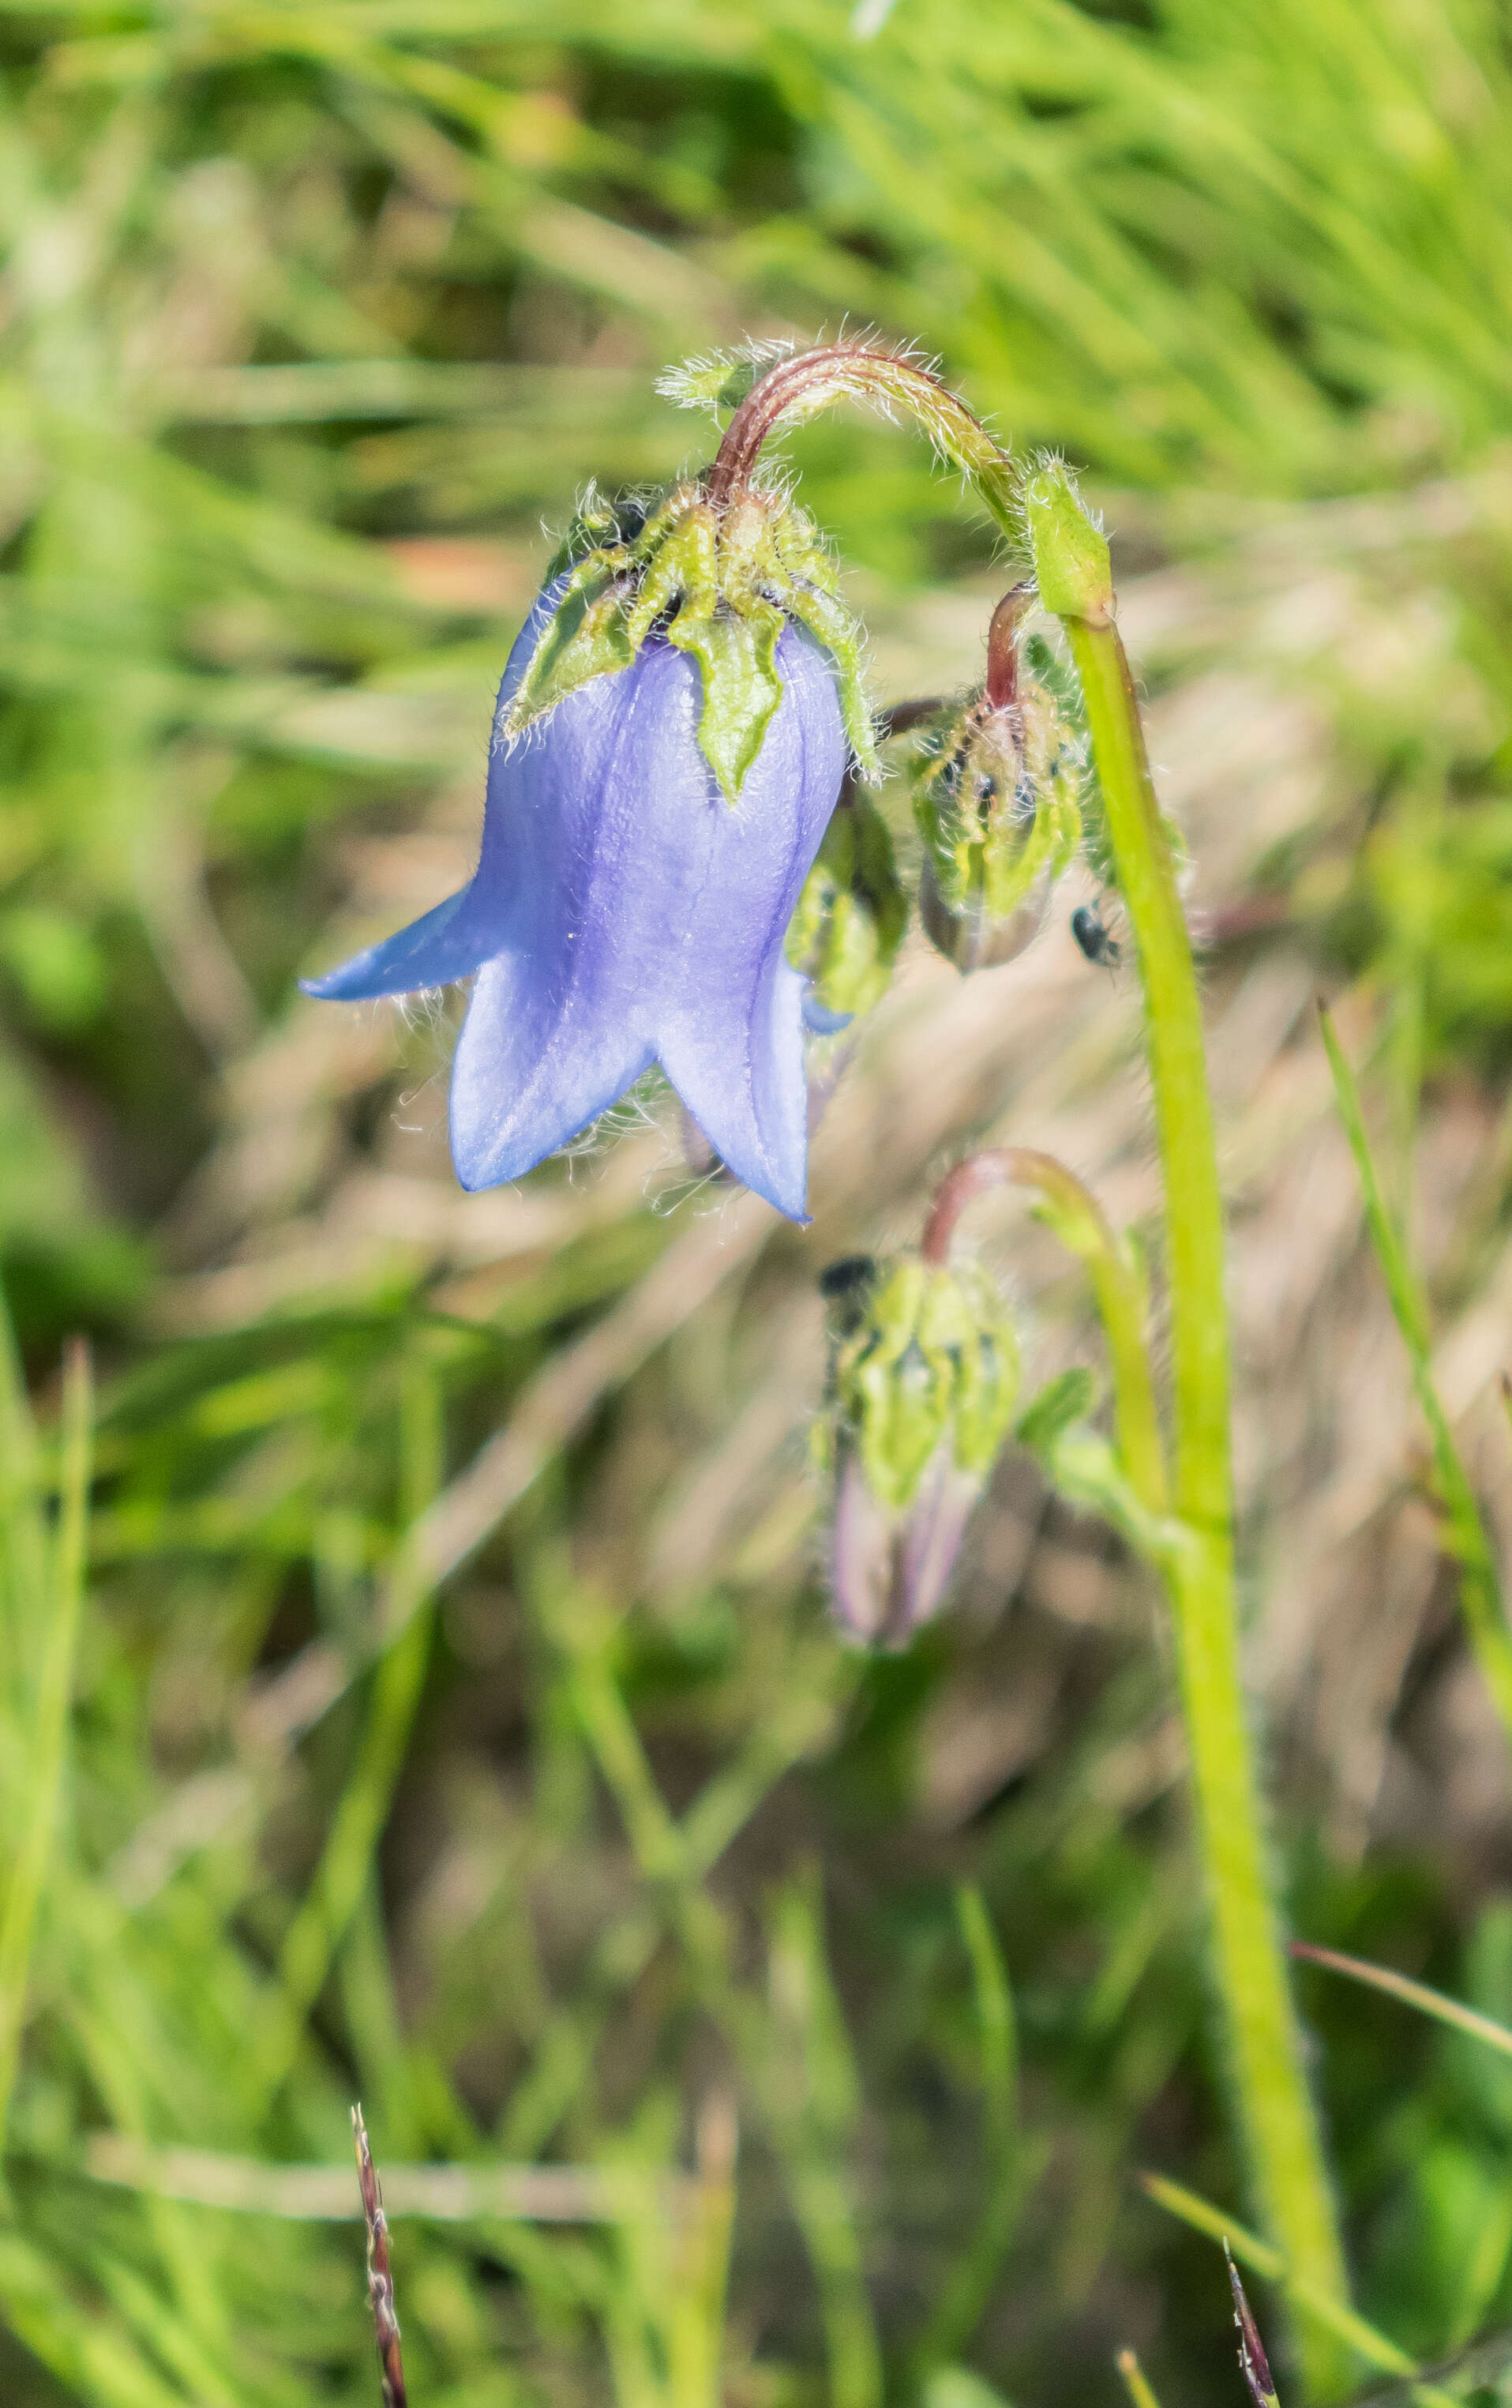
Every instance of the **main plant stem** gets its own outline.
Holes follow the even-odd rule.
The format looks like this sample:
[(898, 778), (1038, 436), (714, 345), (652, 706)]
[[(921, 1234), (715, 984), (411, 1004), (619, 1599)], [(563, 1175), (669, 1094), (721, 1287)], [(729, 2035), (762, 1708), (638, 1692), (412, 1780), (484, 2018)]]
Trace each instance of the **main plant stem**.
[[(1206, 1881), (1216, 1971), (1246, 2140), (1266, 2226), (1291, 2266), (1317, 2286), (1345, 2300), (1348, 2281), (1267, 1874), (1260, 1799), (1241, 1679), (1233, 1538), (1228, 1333), (1222, 1213), (1199, 992), (1167, 835), (1155, 798), (1130, 668), (1110, 614), (1101, 623), (1072, 615), (1063, 618), (1083, 690), (1119, 882), (1137, 950), (1163, 1183), (1174, 1393), (1174, 1506), (1193, 1541), (1168, 1567), (1197, 1830)], [(1314, 2396), (1337, 2390), (1347, 2371), (1334, 2338), (1311, 2322), (1298, 2335), (1305, 2381)]]
[[(1242, 2128), (1264, 2218), (1294, 2277), (1343, 2301), (1347, 2276), (1267, 1875), (1261, 1810), (1240, 1673), (1234, 1557), (1223, 1227), (1200, 1003), (1170, 846), (1154, 795), (1132, 680), (1113, 622), (1108, 545), (1058, 462), (1046, 461), (1027, 477), (934, 373), (863, 342), (824, 347), (779, 362), (757, 380), (733, 415), (706, 480), (707, 497), (722, 510), (746, 488), (772, 433), (843, 398), (909, 414), (968, 480), (1012, 543), (1030, 538), (1041, 603), (1065, 624), (1082, 682), (1118, 876), (1138, 953), (1163, 1179), (1174, 1365), (1175, 1512), (1186, 1534), (1162, 1559), (1174, 1613), (1198, 1835), (1209, 1894), (1214, 1969), (1232, 2054)], [(1311, 2321), (1299, 2334), (1305, 2384), (1315, 2397), (1339, 2389), (1348, 2369), (1332, 2333)], [(1010, 620), (994, 674), (1004, 675)]]

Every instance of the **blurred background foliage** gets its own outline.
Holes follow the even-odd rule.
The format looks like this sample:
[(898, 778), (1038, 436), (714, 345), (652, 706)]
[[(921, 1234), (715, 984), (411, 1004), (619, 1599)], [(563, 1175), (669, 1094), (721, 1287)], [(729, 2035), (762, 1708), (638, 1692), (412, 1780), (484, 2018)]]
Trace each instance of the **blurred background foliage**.
[[(809, 2401), (1112, 2400), (1114, 2348), (1138, 2345), (1167, 2405), (1236, 2396), (1221, 2267), (1133, 2186), (1147, 2162), (1242, 2208), (1209, 2042), (1163, 1642), (1148, 1589), (1104, 1531), (1048, 1502), (1027, 1463), (1004, 1465), (949, 1617), (901, 1659), (863, 1661), (829, 1636), (802, 1436), (820, 1378), (816, 1269), (850, 1245), (908, 1236), (940, 1160), (977, 1133), (1057, 1145), (1133, 1221), (1153, 1205), (1125, 989), (1053, 931), (1024, 962), (964, 984), (917, 950), (855, 1051), (819, 1141), (811, 1233), (699, 1184), (652, 1101), (615, 1140), (493, 1197), (455, 1192), (440, 1130), (449, 1021), (307, 1006), (292, 982), (455, 885), (475, 837), (494, 680), (577, 490), (667, 480), (707, 438), (651, 390), (665, 362), (716, 343), (863, 322), (925, 346), (1006, 435), (1070, 452), (1106, 508), (1165, 782), (1192, 841), (1235, 1217), (1241, 1466), (1278, 1843), (1298, 1926), (1512, 2012), (1512, 1788), (1456, 1626), (1411, 1408), (1307, 1014), (1319, 978), (1339, 993), (1441, 1322), (1440, 1376), (1492, 1517), (1508, 1526), (1507, 1435), (1489, 1386), (1508, 1353), (1512, 1019), (1512, 30), (1502, 0), (333, 0), (12, 6), (0, 10), (0, 1262), (17, 1340), (0, 1425), (7, 1530), (0, 1795), (16, 1844), (0, 1949), (6, 2047), (20, 2043), (0, 2222), (0, 2385), (25, 2408), (370, 2401), (374, 2381), (344, 2150), (360, 2092), (397, 2214), (396, 2271), (416, 2408), (552, 2401), (674, 2408)], [(1305, 1988), (1363, 2307), (1407, 2351), (1437, 2357), (1512, 2320), (1512, 2115), (1505, 2077), (1391, 2004)], [(903, 435), (834, 421), (790, 446), (873, 625), (879, 699), (967, 681), (997, 577), (987, 533)], [(1006, 1212), (991, 1231), (1049, 1370), (1090, 1351), (1084, 1297)], [(92, 1482), (57, 1384), (60, 1341), (88, 1330), (99, 1369)], [(48, 1522), (93, 1487), (91, 1570), (69, 1667), (71, 1568)], [(18, 1907), (60, 1779), (64, 1811), (33, 1920)], [(444, 2199), (406, 2169), (436, 2157), (459, 2170)], [(1455, 2380), (1498, 2390), (1494, 2345)]]

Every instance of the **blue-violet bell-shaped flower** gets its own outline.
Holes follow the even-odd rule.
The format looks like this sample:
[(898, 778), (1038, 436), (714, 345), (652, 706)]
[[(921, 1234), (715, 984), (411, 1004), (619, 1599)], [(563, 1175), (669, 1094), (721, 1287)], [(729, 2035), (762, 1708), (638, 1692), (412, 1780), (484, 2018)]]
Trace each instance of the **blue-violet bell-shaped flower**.
[[(573, 684), (521, 727), (516, 693), (582, 595), (581, 565), (544, 589), (512, 650), (500, 690), (478, 867), (468, 885), (407, 927), (305, 986), (315, 997), (341, 1000), (401, 994), (477, 976), (456, 1052), (450, 1099), (450, 1146), (461, 1184), (476, 1190), (517, 1179), (569, 1140), (657, 1064), (728, 1168), (785, 1215), (806, 1214), (806, 1139), (802, 1018), (804, 980), (783, 954), (789, 924), (834, 810), (849, 756), (843, 676), (828, 645), (787, 612), (763, 632), (769, 694), (735, 780), (717, 774), (709, 756), (710, 652), (729, 616), (720, 595), (709, 599), (705, 645), (663, 615)], [(634, 609), (633, 570), (593, 608)]]

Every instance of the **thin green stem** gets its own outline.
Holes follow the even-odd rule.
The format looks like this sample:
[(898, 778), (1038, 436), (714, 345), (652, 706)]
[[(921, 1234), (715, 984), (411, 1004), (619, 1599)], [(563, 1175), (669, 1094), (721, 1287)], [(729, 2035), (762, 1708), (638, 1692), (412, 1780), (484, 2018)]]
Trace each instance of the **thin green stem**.
[(18, 2068), (36, 1915), (55, 1834), (66, 1753), (73, 1678), (84, 1584), (92, 1440), (92, 1384), (88, 1350), (76, 1340), (66, 1354), (64, 1372), (59, 1511), (46, 1585), (49, 1615), (31, 1707), (33, 1737), (25, 1790), (24, 1814), (0, 1913), (0, 2145), (4, 2136)]
[(1171, 851), (1150, 778), (1132, 676), (1116, 627), (1070, 619), (1065, 624), (1082, 684), (1120, 883), (1138, 953), (1165, 1196), (1175, 1406), (1175, 1504), (1184, 1521), (1227, 1548), (1233, 1502), (1229, 1461), (1229, 1339), (1224, 1281), (1224, 1233), (1200, 998)]
[(1146, 1339), (1147, 1298), (1143, 1281), (1090, 1190), (1064, 1164), (1037, 1148), (988, 1149), (967, 1157), (949, 1173), (937, 1190), (920, 1243), (927, 1261), (944, 1261), (960, 1214), (976, 1196), (1006, 1183), (1036, 1189), (1042, 1199), (1042, 1215), (1060, 1240), (1088, 1267), (1104, 1331), (1113, 1380), (1115, 1423), (1124, 1470), (1143, 1504), (1154, 1514), (1165, 1511), (1167, 1481), (1163, 1441)]
[[(1261, 1807), (1241, 1678), (1233, 1547), (1228, 1320), (1224, 1284), (1224, 1232), (1200, 998), (1170, 846), (1154, 793), (1131, 672), (1109, 610), (1079, 616), (1062, 609), (1081, 682), (1119, 880), (1137, 953), (1163, 1172), (1173, 1363), (1175, 1508), (1192, 1542), (1168, 1558), (1163, 1570), (1173, 1607), (1198, 1832), (1208, 1888), (1215, 1970), (1233, 2059), (1241, 2120), (1261, 2209), (1285, 2257), (1319, 2296), (1346, 2300), (1348, 2282), (1316, 2116), (1307, 2086), (1281, 1941), (1268, 1885)], [(1335, 2338), (1315, 2315), (1305, 2315), (1299, 2333), (1306, 2386), (1315, 2394), (1335, 2389), (1343, 2372)]]

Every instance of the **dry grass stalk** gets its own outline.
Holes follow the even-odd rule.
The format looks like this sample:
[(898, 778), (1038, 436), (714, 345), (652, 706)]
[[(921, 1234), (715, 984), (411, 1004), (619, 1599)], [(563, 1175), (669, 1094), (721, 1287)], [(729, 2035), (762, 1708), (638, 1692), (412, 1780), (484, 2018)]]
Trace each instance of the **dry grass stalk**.
[(401, 2349), (401, 2332), (395, 2311), (387, 2225), (378, 2179), (374, 2165), (360, 2106), (353, 2106), (352, 2122), (361, 2192), (367, 2230), (367, 2268), (369, 2298), (376, 2329), (384, 2408), (407, 2408)]

